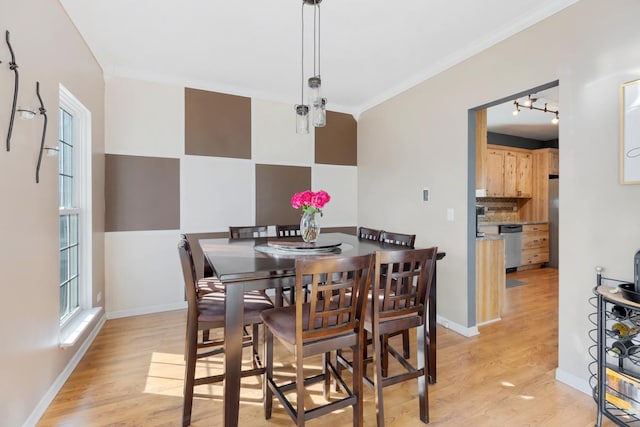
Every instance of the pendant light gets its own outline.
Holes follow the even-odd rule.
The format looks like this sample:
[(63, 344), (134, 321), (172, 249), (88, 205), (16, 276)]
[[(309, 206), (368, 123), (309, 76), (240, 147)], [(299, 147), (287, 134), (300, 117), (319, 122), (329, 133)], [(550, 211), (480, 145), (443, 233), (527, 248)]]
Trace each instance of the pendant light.
[[(296, 133), (305, 134), (309, 132), (309, 121), (315, 127), (324, 127), (326, 124), (326, 98), (322, 98), (321, 87), (322, 87), (320, 73), (320, 9), (319, 5), (322, 0), (302, 0), (301, 33), (301, 103), (295, 106), (296, 116)], [(309, 5), (314, 8), (313, 21), (313, 73), (312, 77), (308, 78), (308, 104), (304, 105), (304, 11), (305, 5)]]

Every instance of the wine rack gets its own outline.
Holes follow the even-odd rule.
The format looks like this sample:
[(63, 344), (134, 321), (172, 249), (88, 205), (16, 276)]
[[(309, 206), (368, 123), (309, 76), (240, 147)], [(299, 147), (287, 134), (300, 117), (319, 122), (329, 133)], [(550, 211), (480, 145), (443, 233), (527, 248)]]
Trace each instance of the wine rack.
[(591, 372), (590, 383), (598, 409), (596, 427), (601, 427), (603, 416), (622, 426), (640, 426), (640, 294), (636, 294), (622, 281), (603, 277), (601, 268), (597, 268), (597, 284), (594, 290), (594, 297), (589, 301), (596, 310), (588, 317), (594, 326), (589, 334), (594, 343), (588, 350), (594, 361), (588, 366)]

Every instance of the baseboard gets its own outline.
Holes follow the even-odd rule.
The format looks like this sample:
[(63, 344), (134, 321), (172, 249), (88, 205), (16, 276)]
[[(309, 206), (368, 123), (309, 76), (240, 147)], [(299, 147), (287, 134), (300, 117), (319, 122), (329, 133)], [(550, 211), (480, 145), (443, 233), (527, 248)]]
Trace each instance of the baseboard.
[(564, 371), (557, 367), (555, 376), (556, 380), (568, 385), (588, 395), (592, 395), (593, 393), (589, 381), (577, 376), (568, 373)]
[(144, 307), (127, 310), (111, 311), (106, 313), (107, 319), (113, 319), (134, 316), (148, 314), (158, 313), (168, 311), (178, 310), (187, 308), (187, 301), (182, 302), (163, 305)]
[(444, 327), (464, 336), (469, 337), (479, 335), (479, 332), (477, 326), (469, 327), (463, 326), (447, 319), (437, 314), (436, 319), (437, 323)]
[(76, 367), (87, 351), (102, 328), (107, 318), (104, 313), (98, 320), (94, 328), (83, 343), (64, 369), (58, 376), (44, 395), (40, 400), (32, 412), (23, 425), (23, 427), (35, 427), (38, 422)]

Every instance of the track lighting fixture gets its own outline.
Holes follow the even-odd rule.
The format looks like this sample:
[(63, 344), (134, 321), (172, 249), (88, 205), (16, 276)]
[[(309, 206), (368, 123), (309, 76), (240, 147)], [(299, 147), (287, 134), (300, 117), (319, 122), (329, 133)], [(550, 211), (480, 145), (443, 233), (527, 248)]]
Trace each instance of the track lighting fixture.
[(540, 107), (535, 105), (539, 98), (534, 97), (530, 94), (521, 104), (518, 100), (514, 100), (515, 109), (512, 113), (515, 117), (520, 111), (520, 107), (527, 108), (531, 110), (535, 110), (544, 112), (554, 114), (554, 116), (550, 122), (554, 124), (559, 124), (559, 110), (555, 110), (549, 109), (547, 103), (544, 103), (544, 107)]

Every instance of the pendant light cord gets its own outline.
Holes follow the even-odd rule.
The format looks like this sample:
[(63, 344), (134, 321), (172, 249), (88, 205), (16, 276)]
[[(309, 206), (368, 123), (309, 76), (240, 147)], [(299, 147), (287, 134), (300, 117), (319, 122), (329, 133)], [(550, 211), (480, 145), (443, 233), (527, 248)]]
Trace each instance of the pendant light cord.
[(302, 7), (301, 12), (301, 101), (300, 105), (304, 105), (304, 8), (305, 4), (303, 0), (301, 3)]
[[(318, 70), (317, 75), (320, 76), (320, 66), (321, 62), (320, 57), (320, 31), (321, 27), (320, 22), (320, 7), (318, 3), (316, 3), (315, 6), (317, 10), (317, 17), (318, 27), (317, 36), (318, 40), (317, 45), (318, 51), (317, 55), (318, 61)], [(314, 14), (314, 38), (316, 33), (315, 28), (315, 11)], [(315, 39), (314, 41), (314, 52), (315, 50)], [(315, 60), (315, 51), (314, 53), (314, 62)], [(315, 62), (314, 64), (314, 73), (315, 71)]]

